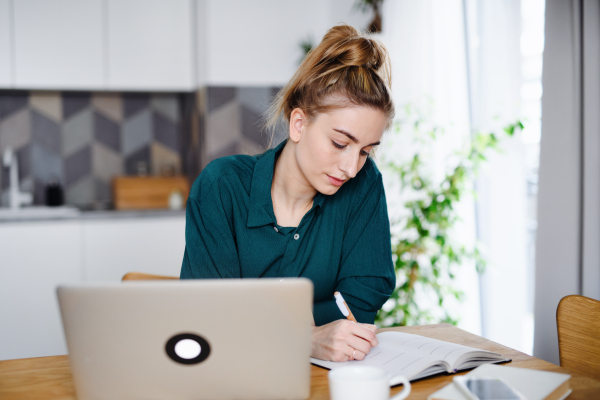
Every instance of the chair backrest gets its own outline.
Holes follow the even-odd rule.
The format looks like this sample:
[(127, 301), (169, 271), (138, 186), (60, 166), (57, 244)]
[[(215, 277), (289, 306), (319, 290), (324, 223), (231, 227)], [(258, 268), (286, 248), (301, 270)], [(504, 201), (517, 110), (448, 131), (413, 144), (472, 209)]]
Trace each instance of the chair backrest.
[(166, 276), (149, 274), (145, 273), (137, 272), (129, 272), (123, 276), (122, 281), (131, 280), (170, 280), (179, 279), (179, 277)]
[(557, 308), (557, 325), (559, 345), (560, 365), (565, 368), (591, 377), (600, 380), (600, 301), (577, 295), (570, 295), (561, 299)]

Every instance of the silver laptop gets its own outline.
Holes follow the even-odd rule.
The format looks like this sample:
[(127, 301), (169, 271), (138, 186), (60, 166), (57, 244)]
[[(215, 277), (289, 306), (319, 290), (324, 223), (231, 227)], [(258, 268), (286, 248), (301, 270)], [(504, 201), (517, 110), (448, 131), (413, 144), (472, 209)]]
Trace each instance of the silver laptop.
[(311, 281), (301, 278), (280, 280), (274, 279), (155, 281), (59, 286), (57, 291), (78, 400), (97, 399), (304, 399), (310, 396), (310, 357), (313, 285)]

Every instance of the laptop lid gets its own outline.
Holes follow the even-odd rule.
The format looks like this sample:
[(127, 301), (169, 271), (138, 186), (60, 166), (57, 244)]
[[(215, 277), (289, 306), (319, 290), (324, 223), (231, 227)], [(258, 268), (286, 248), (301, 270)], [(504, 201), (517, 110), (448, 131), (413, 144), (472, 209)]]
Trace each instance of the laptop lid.
[(78, 400), (99, 399), (303, 399), (310, 395), (310, 360), (313, 286), (311, 281), (301, 278), (281, 279), (149, 281), (61, 286), (57, 291)]

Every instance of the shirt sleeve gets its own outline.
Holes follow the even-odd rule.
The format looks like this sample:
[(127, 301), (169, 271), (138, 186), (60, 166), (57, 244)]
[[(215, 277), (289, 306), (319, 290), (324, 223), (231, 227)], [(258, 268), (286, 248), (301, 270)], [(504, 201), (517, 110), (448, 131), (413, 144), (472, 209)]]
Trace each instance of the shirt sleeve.
[(206, 182), (206, 180), (199, 180), (194, 186), (198, 188), (194, 194), (189, 197), (186, 206), (186, 221), (185, 234), (186, 244), (180, 277), (182, 279), (204, 279), (241, 278), (240, 266), (231, 218), (231, 212), (226, 211), (231, 209), (231, 201), (225, 190), (221, 190), (218, 182)]
[[(366, 185), (362, 188), (357, 188), (355, 195), (351, 199), (351, 206), (347, 221), (342, 248), (342, 256), (336, 288), (343, 295), (345, 300), (358, 322), (372, 324), (378, 311), (387, 300), (395, 287), (395, 274), (392, 261), (390, 227), (384, 189), (381, 174), (375, 169), (370, 169), (376, 173), (373, 185)], [(313, 312), (316, 326), (322, 325), (344, 317), (336, 305), (335, 300), (331, 299), (314, 304)]]

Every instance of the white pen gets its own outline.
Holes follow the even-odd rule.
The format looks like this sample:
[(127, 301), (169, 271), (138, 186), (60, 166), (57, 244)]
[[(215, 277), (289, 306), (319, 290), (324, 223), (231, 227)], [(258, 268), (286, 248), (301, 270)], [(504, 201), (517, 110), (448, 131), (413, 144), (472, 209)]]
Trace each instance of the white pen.
[(358, 323), (344, 299), (342, 295), (339, 291), (334, 292), (335, 301), (338, 306), (343, 315), (348, 319), (356, 323)]

